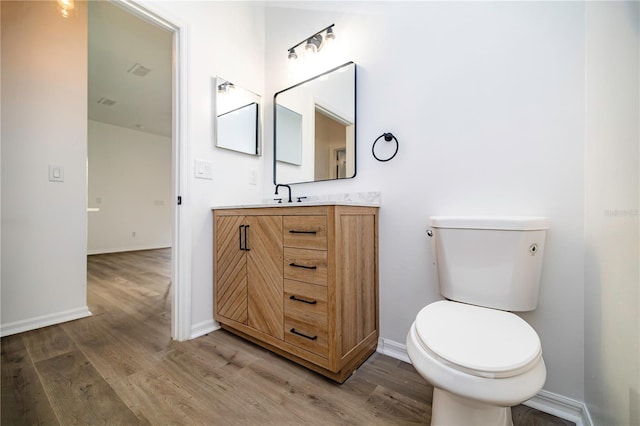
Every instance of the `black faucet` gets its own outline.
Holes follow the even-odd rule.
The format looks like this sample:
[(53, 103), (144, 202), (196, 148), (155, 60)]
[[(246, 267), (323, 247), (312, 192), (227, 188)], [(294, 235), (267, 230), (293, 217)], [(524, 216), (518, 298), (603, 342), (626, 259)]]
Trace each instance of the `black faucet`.
[(290, 203), (292, 202), (291, 193), (291, 189), (289, 185), (283, 184), (277, 184), (276, 187), (275, 192), (276, 196), (280, 187), (284, 187), (288, 189), (289, 194), (288, 195), (288, 203)]

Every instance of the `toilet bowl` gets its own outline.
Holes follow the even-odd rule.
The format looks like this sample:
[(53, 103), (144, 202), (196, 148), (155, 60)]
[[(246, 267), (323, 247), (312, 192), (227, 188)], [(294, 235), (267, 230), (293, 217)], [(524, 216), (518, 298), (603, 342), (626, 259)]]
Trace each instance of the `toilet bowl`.
[(539, 338), (533, 329), (519, 317), (508, 312), (448, 301), (438, 301), (427, 306), (421, 310), (412, 326), (407, 338), (407, 351), (415, 369), (435, 387), (432, 405), (432, 425), (512, 425), (510, 407), (530, 398), (539, 392), (545, 382), (546, 370), (541, 354)]
[(530, 399), (542, 389), (546, 379), (546, 369), (542, 355), (541, 341), (535, 331), (525, 320), (509, 311), (528, 311), (536, 309), (545, 237), (549, 220), (539, 217), (430, 217), (432, 229), (428, 234), (433, 240), (434, 254), (440, 292), (447, 299), (431, 303), (420, 310), (407, 335), (407, 352), (416, 371), (434, 386), (431, 425), (512, 425), (511, 407)]

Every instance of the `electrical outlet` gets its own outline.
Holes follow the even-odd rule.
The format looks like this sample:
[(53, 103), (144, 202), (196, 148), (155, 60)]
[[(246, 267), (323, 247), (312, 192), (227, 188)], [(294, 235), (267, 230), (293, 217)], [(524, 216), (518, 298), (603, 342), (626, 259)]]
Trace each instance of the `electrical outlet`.
[(249, 184), (252, 185), (257, 185), (257, 171), (255, 170), (251, 170), (249, 174)]

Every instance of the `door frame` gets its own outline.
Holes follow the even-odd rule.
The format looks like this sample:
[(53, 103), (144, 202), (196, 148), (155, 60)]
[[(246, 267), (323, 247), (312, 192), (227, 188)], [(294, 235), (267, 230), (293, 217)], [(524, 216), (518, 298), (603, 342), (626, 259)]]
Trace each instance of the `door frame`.
[[(172, 285), (171, 298), (171, 336), (174, 340), (183, 341), (191, 338), (191, 240), (189, 184), (188, 172), (189, 168), (188, 119), (187, 115), (188, 87), (187, 82), (188, 68), (187, 63), (188, 29), (187, 25), (159, 10), (147, 1), (144, 6), (132, 0), (110, 0), (113, 4), (153, 25), (173, 33), (172, 53), (173, 59), (172, 82), (173, 88), (172, 111), (172, 192), (174, 205), (172, 231), (171, 281)], [(182, 202), (178, 205), (179, 196)]]

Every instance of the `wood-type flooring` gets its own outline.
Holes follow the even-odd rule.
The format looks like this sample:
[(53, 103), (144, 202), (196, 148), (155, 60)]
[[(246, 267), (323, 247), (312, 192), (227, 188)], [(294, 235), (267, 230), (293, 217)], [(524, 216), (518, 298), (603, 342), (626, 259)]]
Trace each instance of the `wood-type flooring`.
[[(224, 331), (220, 330), (187, 342), (178, 342), (170, 340), (170, 249), (88, 256), (88, 305), (93, 315), (87, 318), (6, 337), (1, 339), (1, 391), (0, 420), (2, 425), (138, 425), (395, 425), (430, 424), (432, 388), (415, 371), (410, 364), (376, 353), (342, 385), (338, 385), (308, 370)], [(514, 425), (567, 425), (571, 423), (524, 406), (513, 408)]]

